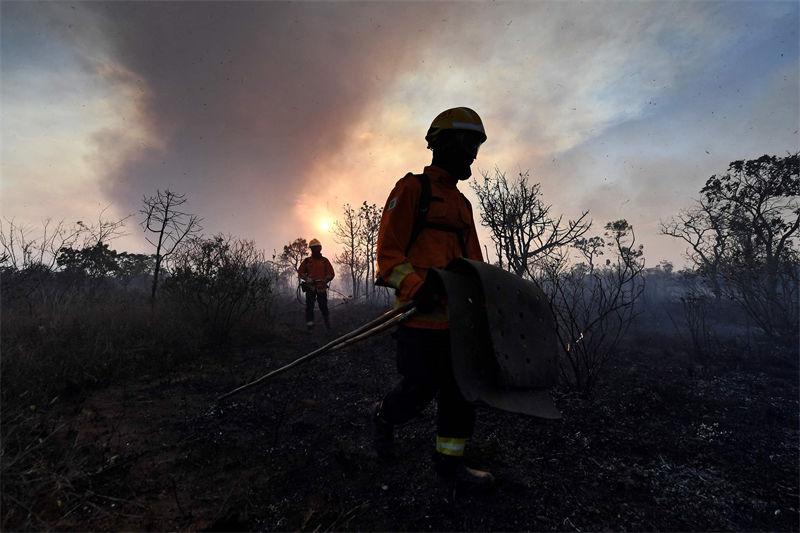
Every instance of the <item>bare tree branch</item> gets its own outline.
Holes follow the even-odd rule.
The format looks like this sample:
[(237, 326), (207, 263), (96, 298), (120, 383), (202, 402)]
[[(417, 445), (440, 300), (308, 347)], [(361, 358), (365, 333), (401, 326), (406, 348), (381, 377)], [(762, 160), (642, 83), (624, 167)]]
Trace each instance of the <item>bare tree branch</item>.
[(153, 241), (147, 235), (146, 240), (156, 248), (151, 295), (151, 302), (155, 303), (157, 287), (164, 260), (177, 251), (181, 243), (189, 237), (197, 234), (203, 229), (200, 225), (201, 219), (195, 215), (176, 209), (186, 203), (185, 195), (176, 193), (167, 189), (163, 192), (157, 189), (156, 196), (143, 197), (144, 207), (139, 211), (143, 216), (141, 224), (145, 231), (153, 234)]

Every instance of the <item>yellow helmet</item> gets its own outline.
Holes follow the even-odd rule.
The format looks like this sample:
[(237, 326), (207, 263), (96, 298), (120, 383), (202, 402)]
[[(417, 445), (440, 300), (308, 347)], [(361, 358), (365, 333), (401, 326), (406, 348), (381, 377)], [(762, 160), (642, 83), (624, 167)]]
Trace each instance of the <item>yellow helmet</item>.
[(312, 239), (309, 243), (309, 247), (320, 247), (322, 246), (319, 240), (317, 239)]
[(466, 107), (458, 107), (445, 110), (441, 113), (433, 120), (425, 138), (428, 143), (428, 148), (430, 148), (440, 132), (448, 130), (457, 130), (477, 132), (483, 137), (481, 142), (485, 142), (487, 138), (481, 119), (475, 111)]

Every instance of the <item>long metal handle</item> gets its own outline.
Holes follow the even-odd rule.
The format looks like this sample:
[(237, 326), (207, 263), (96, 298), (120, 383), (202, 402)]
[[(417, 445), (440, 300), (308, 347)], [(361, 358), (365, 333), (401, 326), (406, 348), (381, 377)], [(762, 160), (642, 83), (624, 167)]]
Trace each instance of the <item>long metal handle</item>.
[(344, 341), (328, 350), (330, 351), (334, 351), (359, 342), (364, 339), (379, 333), (399, 323), (408, 318), (417, 312), (417, 308), (412, 308), (400, 314), (395, 316), (383, 323), (375, 326), (373, 329), (366, 331), (356, 336)]
[(413, 302), (409, 302), (401, 306), (387, 312), (366, 324), (289, 363), (262, 376), (251, 382), (230, 391), (218, 397), (217, 402), (222, 400), (259, 384), (308, 360), (327, 352), (336, 350), (360, 341), (384, 330), (404, 320), (417, 312)]

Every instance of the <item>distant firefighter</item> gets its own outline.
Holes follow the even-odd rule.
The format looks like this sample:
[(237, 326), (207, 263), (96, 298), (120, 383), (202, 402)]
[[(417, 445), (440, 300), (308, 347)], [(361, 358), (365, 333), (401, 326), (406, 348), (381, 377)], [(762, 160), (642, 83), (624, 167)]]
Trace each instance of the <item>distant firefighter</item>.
[(330, 329), (329, 312), (327, 302), (327, 295), (328, 285), (335, 275), (333, 268), (329, 260), (321, 254), (322, 246), (319, 240), (313, 238), (309, 244), (311, 251), (311, 256), (303, 260), (298, 269), (298, 273), (302, 287), (305, 293), (306, 303), (306, 326), (311, 330), (314, 326), (314, 307), (315, 301), (318, 303), (326, 328)]
[(436, 450), (434, 456), (434, 469), (444, 480), (463, 486), (481, 489), (490, 487), (495, 480), (491, 473), (465, 467), (463, 456), (467, 439), (472, 436), (475, 420), (475, 408), (464, 399), (454, 378), (452, 366), (448, 312), (432, 283), (425, 283), (431, 268), (445, 268), (452, 259), (460, 257), (483, 261), (470, 203), (457, 188), (458, 181), (471, 177), (470, 167), (486, 137), (482, 121), (476, 112), (466, 107), (457, 107), (443, 112), (434, 119), (425, 138), (433, 153), (432, 164), (425, 167), (422, 174), (408, 174), (396, 183), (385, 204), (377, 241), (378, 283), (396, 288), (396, 307), (412, 300), (419, 312), (399, 326), (397, 334), (397, 366), (402, 379), (375, 407), (372, 416), (374, 445), (380, 460), (391, 460), (394, 456), (394, 426), (418, 416), (434, 397), (438, 397)]

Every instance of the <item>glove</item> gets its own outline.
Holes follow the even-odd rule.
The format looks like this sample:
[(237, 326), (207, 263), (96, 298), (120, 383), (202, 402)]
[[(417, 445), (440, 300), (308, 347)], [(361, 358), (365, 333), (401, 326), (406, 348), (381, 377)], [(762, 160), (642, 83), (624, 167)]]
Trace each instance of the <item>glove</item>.
[(430, 312), (440, 303), (441, 299), (438, 288), (435, 284), (427, 280), (412, 296), (412, 298), (418, 311), (423, 313)]

